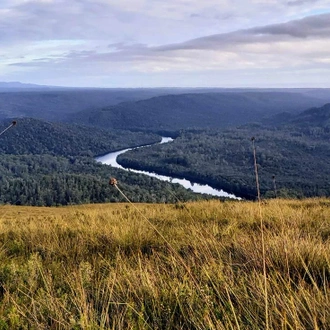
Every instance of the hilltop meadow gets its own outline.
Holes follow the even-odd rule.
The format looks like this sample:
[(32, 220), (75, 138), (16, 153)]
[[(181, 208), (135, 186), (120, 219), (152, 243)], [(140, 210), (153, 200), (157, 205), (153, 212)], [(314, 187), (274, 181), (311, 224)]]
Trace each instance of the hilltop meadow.
[[(329, 199), (279, 200), (273, 199), (262, 203), (260, 210), (258, 203), (243, 201), (210, 201), (169, 204), (95, 204), (52, 208), (21, 206), (0, 206), (0, 329), (267, 329), (327, 329), (330, 323), (329, 291), (330, 269), (330, 203)], [(262, 247), (260, 215), (263, 221), (264, 253)]]

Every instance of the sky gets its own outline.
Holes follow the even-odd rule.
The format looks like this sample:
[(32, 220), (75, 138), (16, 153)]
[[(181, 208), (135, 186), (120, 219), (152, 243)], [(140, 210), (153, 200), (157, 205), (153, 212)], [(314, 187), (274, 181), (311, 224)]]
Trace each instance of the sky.
[(46, 85), (81, 87), (222, 87), (226, 88), (239, 87), (325, 87), (330, 88), (330, 0), (45, 0), (0, 0), (0, 81), (7, 82), (16, 81)]

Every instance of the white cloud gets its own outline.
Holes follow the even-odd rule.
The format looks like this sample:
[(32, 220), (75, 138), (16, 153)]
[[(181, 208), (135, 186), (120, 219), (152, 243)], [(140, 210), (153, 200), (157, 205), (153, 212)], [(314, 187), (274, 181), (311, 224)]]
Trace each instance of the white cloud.
[[(28, 70), (30, 79), (52, 79), (70, 82), (77, 78), (89, 77), (91, 82), (99, 80), (102, 85), (109, 75), (119, 82), (131, 75), (154, 82), (170, 80), (170, 75), (178, 76), (195, 83), (205, 75), (214, 76), (214, 72), (228, 77), (228, 82), (247, 76), (251, 77), (252, 72), (260, 74), (274, 70), (289, 72), (306, 72), (306, 78), (300, 78), (299, 82), (309, 79), (313, 69), (318, 70), (324, 67), (323, 77), (329, 62), (330, 14), (303, 17), (312, 13), (330, 12), (330, 1), (322, 0), (251, 0), (247, 4), (247, 0), (170, 0), (166, 1), (156, 0), (73, 0), (69, 2), (62, 0), (2, 0), (0, 7), (0, 73), (0, 80), (17, 79), (27, 79), (26, 73)], [(273, 71), (274, 82), (280, 79)]]

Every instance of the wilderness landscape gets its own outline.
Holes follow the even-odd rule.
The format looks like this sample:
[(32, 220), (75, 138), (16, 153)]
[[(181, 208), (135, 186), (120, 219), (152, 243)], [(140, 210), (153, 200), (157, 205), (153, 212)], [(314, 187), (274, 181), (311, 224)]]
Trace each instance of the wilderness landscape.
[(0, 0), (0, 330), (279, 330), (325, 330), (330, 328), (330, 0), (161, 0)]
[[(152, 202), (174, 202), (173, 196), (163, 192), (167, 189), (176, 191), (184, 201), (208, 197), (202, 197), (185, 190), (181, 187), (100, 164), (93, 158), (110, 152), (143, 145), (156, 144), (149, 147), (126, 152), (118, 157), (118, 163), (128, 168), (149, 171), (173, 177), (184, 178), (196, 183), (207, 184), (214, 188), (222, 189), (239, 197), (254, 200), (256, 196), (251, 138), (255, 136), (262, 197), (274, 197), (274, 175), (276, 179), (278, 197), (325, 197), (330, 195), (329, 175), (330, 147), (329, 141), (330, 89), (276, 89), (234, 90), (214, 89), (207, 92), (176, 89), (174, 94), (162, 95), (165, 89), (144, 90), (134, 89), (118, 90), (65, 90), (20, 90), (8, 88), (0, 94), (2, 126), (3, 130), (14, 118), (19, 124), (2, 136), (0, 172), (4, 183), (1, 187), (0, 200), (5, 203), (24, 205), (63, 205), (93, 202), (120, 201), (121, 197), (108, 184), (108, 179), (114, 175), (124, 187), (131, 201)], [(157, 145), (163, 135), (175, 138), (172, 143)], [(90, 101), (86, 110), (81, 109), (87, 97)], [(103, 102), (107, 102), (118, 103), (104, 107)], [(50, 181), (56, 189), (49, 190)]]
[[(330, 210), (329, 206), (330, 184), (330, 89), (249, 89), (171, 90), (158, 89), (148, 90), (92, 90), (40, 88), (25, 90), (7, 87), (0, 94), (2, 132), (14, 120), (18, 123), (1, 135), (0, 184), (1, 213), (0, 222), (0, 329), (327, 329), (330, 322), (329, 296), (330, 264), (329, 257)], [(97, 156), (123, 149), (146, 145), (150, 146), (129, 151), (119, 156), (117, 161), (123, 166), (186, 179), (227, 191), (241, 197), (241, 201), (194, 193), (177, 184), (161, 181), (149, 176), (102, 164), (96, 160)], [(256, 203), (257, 193), (255, 179), (252, 136), (255, 140), (262, 203)], [(163, 135), (173, 137), (173, 142), (158, 145)], [(109, 177), (115, 177), (119, 183), (109, 186)]]

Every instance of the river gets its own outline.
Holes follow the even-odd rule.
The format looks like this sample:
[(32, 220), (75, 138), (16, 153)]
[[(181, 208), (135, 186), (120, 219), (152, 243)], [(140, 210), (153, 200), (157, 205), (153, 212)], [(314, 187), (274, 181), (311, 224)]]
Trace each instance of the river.
[[(234, 195), (226, 192), (222, 190), (215, 189), (208, 185), (203, 185), (191, 182), (185, 179), (180, 179), (162, 175), (159, 175), (155, 173), (144, 171), (126, 168), (117, 163), (117, 157), (122, 154), (130, 150), (147, 147), (152, 145), (147, 145), (145, 146), (137, 147), (133, 148), (129, 148), (114, 152), (109, 153), (103, 156), (98, 157), (95, 159), (103, 164), (112, 165), (110, 166), (114, 167), (133, 172), (138, 173), (144, 174), (149, 176), (154, 177), (160, 180), (175, 183), (179, 183), (187, 189), (191, 189), (193, 191), (197, 193), (202, 193), (211, 195), (215, 196), (224, 197), (235, 199), (241, 199)], [(172, 142), (174, 140), (169, 137), (162, 137), (160, 144)]]

